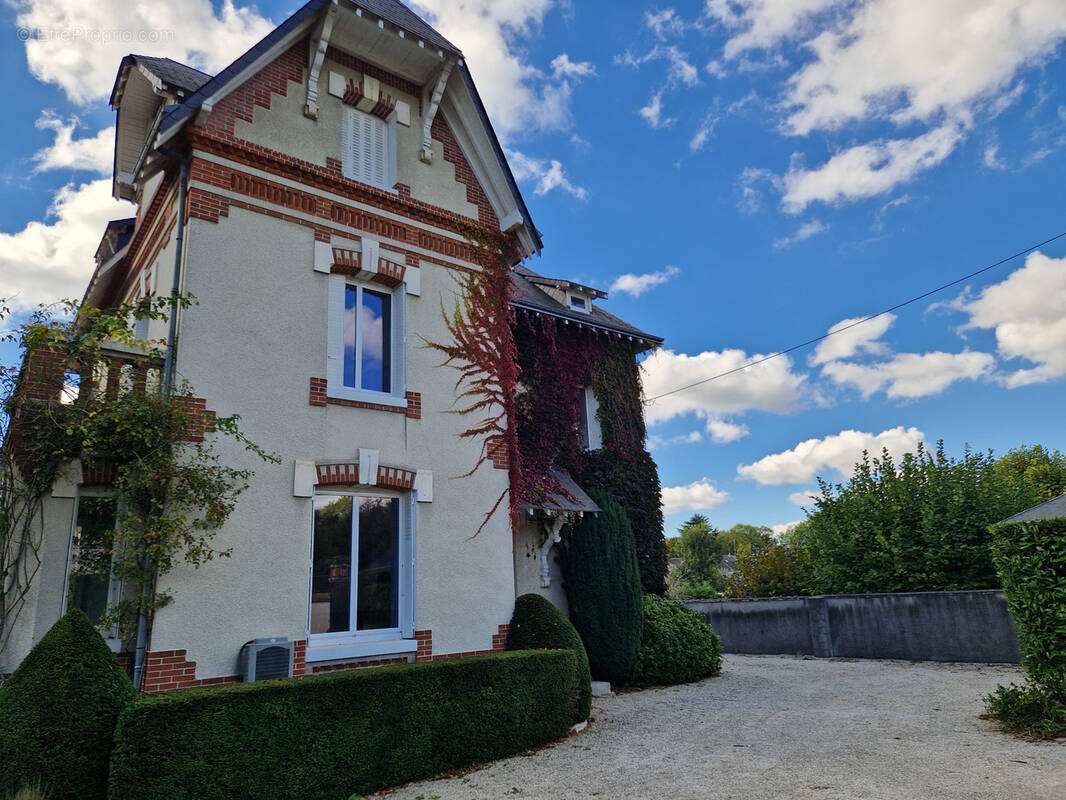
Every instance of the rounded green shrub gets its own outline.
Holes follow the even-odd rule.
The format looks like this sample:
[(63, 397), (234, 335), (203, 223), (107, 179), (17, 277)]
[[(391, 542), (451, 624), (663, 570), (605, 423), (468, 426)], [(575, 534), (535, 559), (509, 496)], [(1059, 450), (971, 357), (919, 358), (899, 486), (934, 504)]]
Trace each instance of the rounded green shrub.
[(566, 649), (574, 651), (577, 661), (575, 706), (572, 720), (577, 723), (587, 720), (591, 705), (591, 679), (588, 659), (585, 648), (575, 628), (565, 616), (546, 598), (533, 592), (517, 597), (506, 643), (506, 650), (547, 649)]
[(118, 714), (135, 693), (132, 683), (84, 612), (73, 608), (50, 629), (0, 689), (0, 796), (7, 796), (28, 785), (41, 785), (51, 800), (89, 800), (107, 797), (108, 769)]
[(629, 678), (640, 646), (642, 629), (641, 584), (631, 527), (625, 511), (609, 494), (590, 492), (592, 498), (602, 510), (597, 514), (586, 513), (578, 526), (564, 538), (560, 553), (560, 560), (571, 620), (586, 649), (592, 676), (598, 680), (623, 682)]
[(645, 595), (643, 601), (644, 623), (642, 641), (630, 683), (639, 686), (669, 685), (694, 681), (719, 673), (722, 665), (722, 647), (720, 638), (714, 633), (701, 614), (679, 601), (654, 595)]

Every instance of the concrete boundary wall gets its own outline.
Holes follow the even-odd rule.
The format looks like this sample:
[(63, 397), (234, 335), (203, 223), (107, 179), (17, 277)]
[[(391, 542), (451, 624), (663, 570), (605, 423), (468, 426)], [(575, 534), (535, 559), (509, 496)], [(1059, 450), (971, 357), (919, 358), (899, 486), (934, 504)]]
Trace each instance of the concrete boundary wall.
[(825, 657), (871, 658), (990, 663), (1020, 663), (1016, 632), (1001, 590), (962, 591), (713, 600), (691, 600), (686, 604), (703, 614), (713, 629), (721, 636), (725, 652), (751, 654), (798, 654)]

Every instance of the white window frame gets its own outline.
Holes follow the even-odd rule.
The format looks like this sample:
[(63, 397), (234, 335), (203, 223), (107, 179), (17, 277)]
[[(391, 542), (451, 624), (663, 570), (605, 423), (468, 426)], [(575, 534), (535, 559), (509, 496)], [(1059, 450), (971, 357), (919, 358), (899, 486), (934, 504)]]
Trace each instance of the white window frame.
[[(327, 353), (327, 397), (406, 408), (405, 371), (406, 333), (406, 296), (405, 285), (401, 284), (393, 289), (342, 275), (329, 275)], [(345, 293), (348, 285), (390, 295), (391, 330), (390, 335), (390, 392), (381, 392), (359, 388), (358, 376), (355, 387), (344, 386), (344, 333)], [(358, 364), (360, 338), (357, 329), (356, 351)]]
[[(308, 576), (306, 596), (307, 607), (306, 626), (308, 646), (306, 661), (321, 661), (382, 654), (414, 652), (416, 645), (414, 638), (415, 623), (416, 547), (417, 509), (415, 492), (399, 492), (369, 487), (355, 490), (316, 490), (314, 496), (353, 497), (352, 554), (358, 553), (358, 509), (357, 498), (370, 497), (398, 498), (400, 519), (398, 566), (398, 627), (361, 631), (355, 630), (311, 634), (311, 603), (314, 548), (314, 504), (312, 500), (310, 516)], [(351, 624), (356, 620), (357, 570), (353, 563), (350, 580)]]
[[(69, 609), (70, 579), (74, 556), (74, 542), (78, 519), (79, 508), (83, 497), (111, 497), (115, 492), (104, 489), (88, 489), (79, 487), (76, 494), (70, 526), (66, 566), (61, 608), (64, 615)], [(120, 556), (119, 547), (116, 542), (113, 552), (109, 577), (106, 608), (114, 607), (122, 598), (122, 582), (115, 579), (114, 572), (115, 563)], [(120, 626), (117, 624), (99, 631), (112, 651), (119, 652), (122, 643)], [(116, 507), (116, 526), (118, 512)], [(117, 528), (115, 534), (117, 540), (118, 534)]]
[[(385, 120), (354, 108), (345, 106), (342, 113), (341, 150), (342, 174), (347, 178), (365, 183), (395, 194), (397, 151), (397, 138), (396, 115), (394, 111)], [(369, 123), (383, 126), (383, 180), (379, 181), (371, 174), (364, 171), (361, 164), (356, 164), (353, 155), (355, 141), (356, 129)]]
[[(567, 299), (566, 305), (569, 310), (587, 314), (591, 313), (592, 298), (586, 295), (578, 292), (568, 291), (566, 295)], [(572, 301), (576, 298), (584, 301), (584, 307), (575, 306)]]
[(579, 423), (582, 443), (586, 450), (598, 450), (603, 448), (602, 429), (598, 415), (600, 407), (592, 386), (581, 387), (581, 393), (579, 400), (581, 411), (579, 415)]

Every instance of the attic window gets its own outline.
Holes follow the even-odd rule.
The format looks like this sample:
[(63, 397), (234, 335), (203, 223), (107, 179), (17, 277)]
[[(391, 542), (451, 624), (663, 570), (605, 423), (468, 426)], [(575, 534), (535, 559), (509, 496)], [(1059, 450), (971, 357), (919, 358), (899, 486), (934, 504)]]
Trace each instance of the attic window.
[(591, 306), (589, 300), (586, 295), (571, 292), (567, 292), (568, 305), (570, 309), (586, 313), (591, 312)]
[(395, 183), (396, 162), (395, 153), (396, 134), (394, 119), (387, 121), (353, 108), (345, 108), (342, 122), (342, 170), (343, 176), (390, 191)]

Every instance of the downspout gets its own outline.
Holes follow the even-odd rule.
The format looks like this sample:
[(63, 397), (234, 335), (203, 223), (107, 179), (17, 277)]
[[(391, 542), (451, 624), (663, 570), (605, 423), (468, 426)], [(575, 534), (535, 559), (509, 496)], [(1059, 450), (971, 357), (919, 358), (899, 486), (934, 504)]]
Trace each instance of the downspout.
[[(172, 395), (174, 380), (174, 365), (177, 347), (176, 339), (178, 310), (177, 299), (181, 286), (181, 268), (182, 264), (189, 161), (186, 156), (170, 149), (160, 148), (161, 153), (179, 163), (179, 169), (175, 253), (168, 332), (161, 391), (164, 398)], [(139, 606), (134, 659), (133, 682), (136, 691), (141, 690), (149, 636), (149, 617), (148, 608), (142, 596)], [(142, 565), (145, 575), (149, 574), (152, 568), (150, 556), (146, 555)]]

